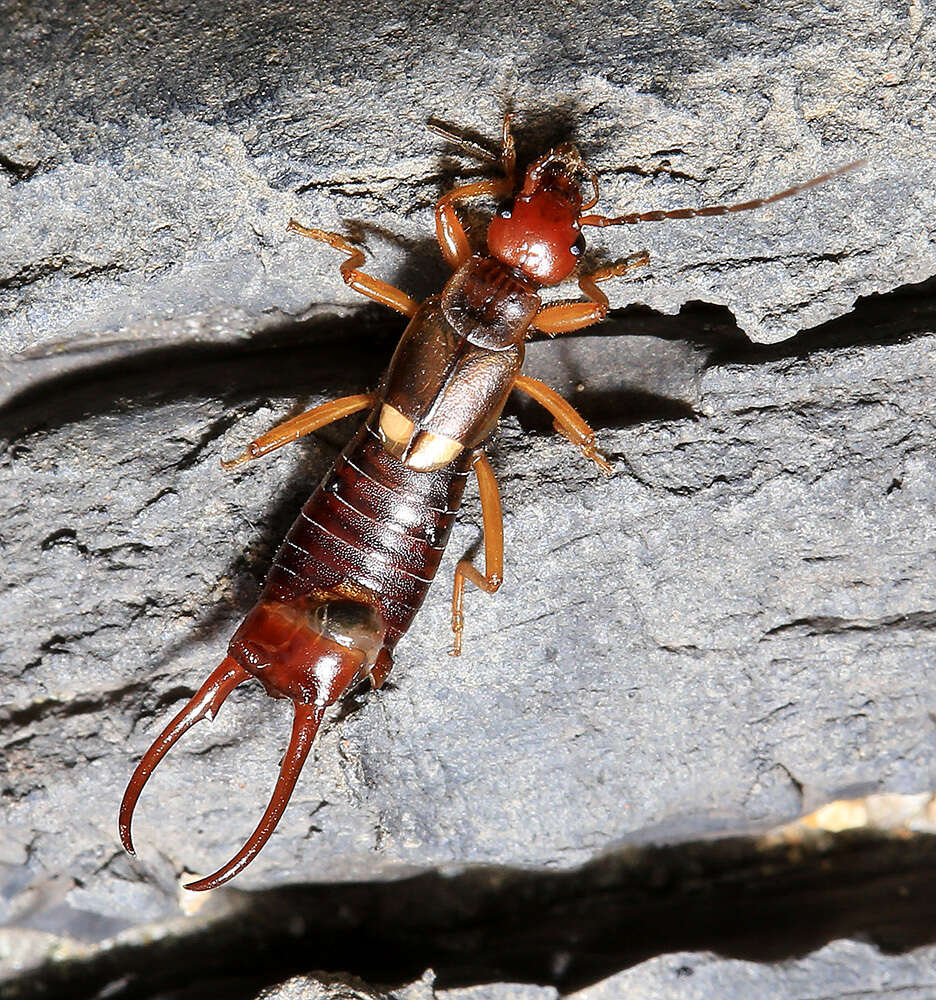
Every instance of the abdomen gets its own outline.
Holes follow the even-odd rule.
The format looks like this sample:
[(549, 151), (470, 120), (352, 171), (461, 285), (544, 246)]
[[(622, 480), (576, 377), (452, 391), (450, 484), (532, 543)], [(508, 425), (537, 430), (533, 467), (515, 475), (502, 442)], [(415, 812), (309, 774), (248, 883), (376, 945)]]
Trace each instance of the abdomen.
[(331, 471), (304, 506), (274, 560), (260, 599), (288, 602), (302, 596), (337, 597), (375, 606), (387, 626), (385, 646), (391, 650), (415, 617), (435, 575), (460, 504), (472, 455), (467, 449), (441, 470), (418, 471), (408, 467), (384, 449), (376, 430), (377, 416), (373, 414), (342, 452)]

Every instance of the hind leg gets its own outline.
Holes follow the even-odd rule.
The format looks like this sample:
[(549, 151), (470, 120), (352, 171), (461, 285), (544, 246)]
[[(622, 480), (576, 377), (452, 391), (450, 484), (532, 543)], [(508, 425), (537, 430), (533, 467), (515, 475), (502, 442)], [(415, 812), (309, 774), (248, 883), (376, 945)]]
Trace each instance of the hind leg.
[(494, 594), (502, 584), (504, 555), (503, 520), (499, 491), (494, 473), (484, 453), (478, 451), (473, 464), (478, 482), (481, 502), (484, 541), (485, 571), (483, 576), (469, 559), (463, 559), (458, 563), (455, 574), (452, 604), (452, 627), (454, 638), (451, 655), (460, 656), (464, 627), (463, 604), (464, 585), (467, 580), (486, 593)]

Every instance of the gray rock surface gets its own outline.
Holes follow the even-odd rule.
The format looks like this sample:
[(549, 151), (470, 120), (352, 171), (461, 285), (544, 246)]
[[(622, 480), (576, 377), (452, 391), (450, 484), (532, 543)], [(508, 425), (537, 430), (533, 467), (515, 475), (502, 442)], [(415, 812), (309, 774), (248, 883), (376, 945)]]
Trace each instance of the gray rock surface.
[[(914, 792), (933, 787), (933, 495), (933, 338), (843, 348), (702, 372), (696, 417), (606, 427), (600, 440), (619, 471), (607, 480), (555, 435), (522, 432), (516, 416), (505, 420), (495, 456), (504, 494), (508, 563), (505, 585), (495, 599), (470, 594), (465, 655), (448, 657), (448, 587), (440, 581), (398, 655), (393, 685), (326, 727), (278, 834), (239, 881), (241, 889), (294, 881), (388, 876), (439, 864), (573, 865), (612, 845), (765, 828), (834, 798), (872, 791)], [(291, 408), (288, 401), (260, 402), (240, 421), (221, 398), (190, 398), (187, 384), (165, 398), (127, 401), (140, 374), (119, 383), (76, 387), (59, 401), (65, 413), (91, 406), (86, 416), (12, 433), (3, 465), (6, 622), (3, 837), (8, 920), (90, 937), (175, 911), (179, 873), (209, 870), (242, 843), (265, 804), (288, 729), (288, 708), (248, 686), (170, 755), (141, 802), (136, 830), (142, 861), (132, 864), (116, 844), (114, 810), (133, 763), (168, 717), (215, 664), (294, 513), (345, 437), (341, 428), (229, 477), (216, 463)], [(443, 582), (479, 535), (477, 501), (471, 496), (440, 573)], [(29, 425), (45, 402), (19, 414)], [(349, 389), (336, 375), (328, 394)]]
[[(764, 963), (763, 981), (782, 976), (782, 964), (821, 949), (830, 941), (864, 938), (893, 954), (931, 945), (936, 911), (936, 837), (912, 836), (905, 809), (905, 822), (887, 832), (867, 829), (831, 834), (788, 828), (767, 838), (726, 838), (610, 852), (573, 870), (516, 869), (504, 866), (470, 867), (456, 874), (427, 873), (405, 880), (349, 884), (325, 883), (259, 892), (230, 891), (200, 898), (185, 916), (139, 926), (96, 942), (20, 928), (0, 929), (0, 950), (10, 972), (0, 976), (1, 1000), (114, 997), (189, 1000), (208, 995), (242, 998), (290, 978), (289, 989), (332, 987), (348, 975), (308, 971), (353, 969), (366, 984), (419, 983), (425, 993), (434, 979), (436, 990), (489, 990), (496, 996), (541, 997), (539, 990), (570, 995), (655, 958), (688, 952), (713, 953), (745, 960), (748, 978), (757, 980), (757, 963)], [(833, 996), (857, 974), (845, 962), (829, 962), (817, 980)], [(879, 956), (875, 974), (900, 976), (915, 963)], [(686, 965), (659, 963), (663, 973)]]
[[(929, 1000), (936, 992), (936, 948), (922, 948), (902, 956), (885, 955), (868, 944), (852, 941), (837, 941), (801, 959), (770, 965), (727, 959), (713, 954), (684, 952), (654, 958), (606, 980), (566, 996), (566, 1000), (708, 1000), (748, 1000), (768, 997), (772, 1000), (811, 1000), (816, 997), (838, 1000), (859, 996), (864, 1000), (887, 1000), (896, 996), (904, 1000)], [(552, 987), (515, 987), (506, 983), (435, 992), (436, 1000), (559, 1000), (560, 994)], [(305, 995), (284, 993), (283, 1000), (306, 1000)], [(275, 992), (268, 1000), (280, 1000)], [(308, 1000), (317, 996), (310, 991)]]
[[(691, 299), (728, 306), (745, 333), (772, 342), (847, 311), (858, 297), (936, 274), (932, 94), (933, 26), (919, 7), (873, 3), (783, 13), (775, 4), (739, 9), (580, 10), (574, 26), (540, 5), (388, 8), (168, 5), (144, 11), (76, 4), (16, 7), (0, 41), (0, 340), (3, 361), (0, 921), (89, 943), (196, 906), (178, 889), (183, 870), (204, 872), (227, 858), (251, 830), (267, 799), (288, 726), (288, 709), (249, 687), (176, 749), (141, 801), (132, 863), (116, 844), (115, 810), (133, 762), (217, 661), (282, 535), (347, 435), (341, 426), (235, 475), (217, 461), (287, 414), (375, 383), (400, 328), (350, 294), (327, 249), (286, 237), (289, 215), (361, 235), (376, 271), (420, 296), (438, 287), (444, 272), (431, 238), (433, 200), (466, 171), (423, 122), (431, 114), (495, 135), (506, 103), (517, 110), (522, 153), (573, 134), (602, 176), (603, 208), (610, 212), (742, 200), (769, 192), (864, 154), (868, 168), (759, 213), (603, 232), (592, 242), (598, 260), (648, 247), (654, 264), (611, 296), (675, 315)], [(932, 289), (884, 300), (894, 314), (799, 338), (792, 346), (752, 352), (722, 312), (688, 311), (677, 320), (640, 312), (622, 313), (603, 333), (655, 333), (655, 339), (601, 336), (534, 345), (530, 368), (574, 396), (598, 428), (618, 475), (608, 481), (523, 407), (506, 419), (493, 456), (503, 485), (509, 568), (501, 593), (468, 596), (466, 650), (459, 661), (448, 658), (448, 583), (458, 557), (479, 541), (479, 509), (473, 492), (426, 609), (400, 649), (391, 687), (360, 699), (326, 725), (280, 831), (238, 883), (242, 890), (308, 881), (394, 878), (405, 873), (482, 863), (564, 869), (619, 845), (761, 830), (839, 796), (935, 788), (932, 665), (936, 643), (934, 325), (925, 308)]]
[(724, 9), (694, 5), (564, 9), (533, 3), (346, 5), (331, 3), (170, 3), (144, 9), (60, 2), (15, 8), (6, 23), (0, 67), (0, 167), (9, 180), (0, 197), (0, 344), (11, 352), (97, 331), (124, 330), (143, 320), (238, 310), (248, 327), (270, 312), (296, 316), (311, 303), (360, 303), (335, 277), (335, 255), (284, 233), (289, 215), (359, 233), (376, 258), (375, 268), (420, 295), (436, 288), (442, 272), (431, 238), (431, 205), (454, 176), (450, 151), (423, 126), (433, 113), (493, 138), (504, 106), (516, 108), (523, 154), (538, 154), (555, 139), (575, 137), (602, 178), (602, 208), (611, 213), (748, 200), (863, 156), (871, 161), (863, 171), (756, 214), (603, 231), (592, 241), (597, 253), (611, 257), (649, 248), (653, 266), (611, 290), (615, 306), (638, 300), (670, 314), (690, 299), (727, 305), (755, 340), (777, 340), (846, 311), (859, 295), (919, 280), (936, 272), (932, 96), (934, 29), (922, 6), (868, 1), (788, 8), (780, 2)]
[(437, 995), (432, 987), (433, 975), (430, 971), (419, 981), (391, 991), (377, 990), (358, 979), (344, 975), (335, 976), (319, 973), (295, 977), (280, 985), (265, 989), (258, 995), (257, 1000), (436, 1000)]
[(255, 1000), (561, 1000), (676, 1000), (748, 1000), (765, 996), (773, 1000), (809, 1000), (820, 996), (829, 1000), (843, 1000), (859, 995), (865, 1000), (886, 1000), (896, 997), (906, 1000), (930, 1000), (936, 990), (936, 948), (921, 948), (904, 955), (887, 955), (865, 943), (841, 940), (802, 958), (771, 964), (754, 963), (701, 952), (681, 952), (655, 958), (573, 993), (560, 994), (554, 987), (525, 984), (496, 983), (451, 989), (434, 989), (431, 969), (418, 981), (399, 988), (377, 988), (347, 974), (309, 973), (259, 991)]
[[(870, 945), (853, 941), (836, 941), (821, 950), (803, 958), (770, 966), (722, 958), (711, 954), (672, 954), (651, 960), (601, 983), (570, 995), (567, 1000), (707, 1000), (714, 997), (743, 999), (768, 996), (772, 1000), (811, 1000), (816, 997), (838, 1000), (859, 996), (868, 1000), (886, 1000), (897, 997), (901, 1000), (929, 1000), (936, 992), (936, 949), (926, 947), (902, 956), (883, 955)], [(500, 1000), (493, 990), (487, 997), (479, 996), (476, 1000)], [(450, 998), (443, 992), (444, 1000), (463, 1000), (456, 994)]]

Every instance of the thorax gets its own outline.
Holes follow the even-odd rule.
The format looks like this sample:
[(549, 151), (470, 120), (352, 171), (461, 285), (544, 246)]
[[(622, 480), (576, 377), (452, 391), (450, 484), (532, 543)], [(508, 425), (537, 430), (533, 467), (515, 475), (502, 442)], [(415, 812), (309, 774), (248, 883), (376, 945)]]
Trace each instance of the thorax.
[(448, 464), (463, 450), (476, 448), (493, 431), (523, 363), (525, 334), (540, 304), (539, 297), (498, 262), (486, 256), (474, 256), (452, 276), (441, 295), (426, 300), (410, 322), (394, 354), (384, 382), (378, 426), (387, 450), (413, 469), (432, 470)]

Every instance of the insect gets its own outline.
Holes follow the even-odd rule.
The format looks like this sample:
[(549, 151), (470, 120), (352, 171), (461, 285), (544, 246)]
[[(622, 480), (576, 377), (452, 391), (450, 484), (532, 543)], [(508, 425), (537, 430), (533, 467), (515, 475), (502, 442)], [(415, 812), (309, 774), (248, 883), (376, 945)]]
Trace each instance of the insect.
[[(724, 214), (757, 208), (790, 196), (861, 164), (860, 160), (767, 197), (736, 204), (609, 216), (589, 213), (599, 199), (598, 179), (571, 143), (557, 146), (529, 166), (517, 190), (515, 145), (509, 115), (505, 115), (498, 157), (437, 124), (433, 130), (500, 168), (501, 176), (465, 184), (439, 198), (435, 211), (437, 242), (453, 273), (441, 293), (419, 304), (400, 290), (361, 271), (365, 255), (340, 235), (289, 222), (288, 230), (327, 244), (347, 256), (339, 271), (350, 288), (411, 318), (378, 390), (327, 402), (283, 423), (251, 443), (226, 469), (257, 458), (345, 416), (367, 409), (368, 417), (301, 511), (276, 556), (258, 600), (231, 639), (225, 658), (144, 754), (130, 780), (119, 811), (119, 834), (124, 848), (132, 855), (131, 821), (141, 790), (165, 754), (197, 721), (213, 718), (232, 689), (254, 676), (274, 698), (288, 698), (295, 704), (292, 734), (269, 805), (242, 849), (215, 873), (186, 885), (200, 891), (220, 886), (245, 868), (269, 839), (285, 809), (327, 708), (363, 680), (380, 689), (391, 670), (393, 649), (411, 625), (439, 565), (470, 471), (478, 478), (484, 537), (484, 573), (465, 558), (456, 567), (452, 603), (453, 655), (461, 653), (465, 582), (491, 595), (500, 588), (503, 569), (503, 527), (498, 485), (483, 449), (513, 389), (526, 393), (551, 413), (555, 427), (606, 473), (612, 470), (597, 448), (594, 432), (570, 404), (543, 383), (522, 374), (525, 340), (535, 331), (551, 335), (575, 332), (600, 322), (610, 305), (599, 284), (649, 262), (646, 252), (578, 275), (581, 300), (544, 305), (538, 292), (572, 276), (585, 249), (583, 229)], [(485, 251), (473, 253), (455, 204), (478, 195), (504, 200), (487, 227)]]

